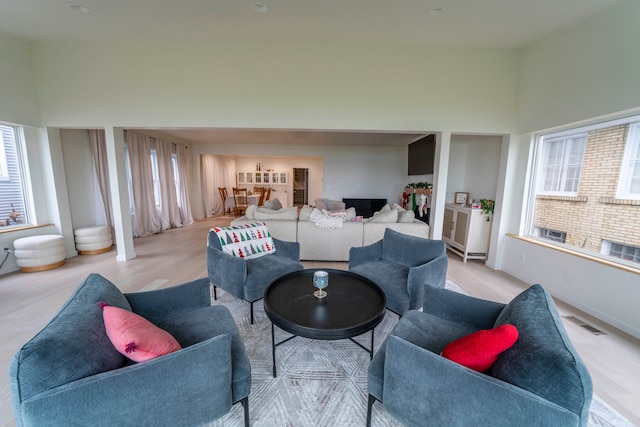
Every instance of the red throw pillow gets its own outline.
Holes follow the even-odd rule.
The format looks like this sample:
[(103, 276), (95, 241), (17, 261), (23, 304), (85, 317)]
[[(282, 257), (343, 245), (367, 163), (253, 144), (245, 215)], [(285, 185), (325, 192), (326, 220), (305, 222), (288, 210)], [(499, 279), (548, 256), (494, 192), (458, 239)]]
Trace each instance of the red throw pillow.
[(140, 362), (152, 359), (181, 349), (180, 345), (171, 334), (153, 324), (141, 316), (118, 307), (110, 306), (101, 303), (106, 332), (117, 351), (133, 361)]
[(518, 338), (519, 333), (516, 327), (510, 324), (504, 324), (492, 329), (477, 331), (452, 342), (447, 345), (442, 352), (442, 356), (469, 368), (479, 372), (483, 372), (490, 368), (496, 361), (500, 353), (514, 345)]

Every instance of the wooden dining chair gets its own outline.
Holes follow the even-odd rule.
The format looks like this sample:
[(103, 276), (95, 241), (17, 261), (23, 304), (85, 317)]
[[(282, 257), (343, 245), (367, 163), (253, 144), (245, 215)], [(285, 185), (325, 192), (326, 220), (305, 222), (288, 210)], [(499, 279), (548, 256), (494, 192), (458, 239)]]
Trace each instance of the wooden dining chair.
[(263, 201), (263, 203), (271, 199), (270, 198), (270, 197), (272, 189), (270, 187), (266, 189), (268, 190), (267, 191)]
[(257, 206), (261, 206), (264, 204), (266, 192), (266, 188), (264, 187), (255, 187), (254, 190), (255, 192), (259, 192), (260, 195)]
[(235, 207), (234, 214), (237, 217), (244, 215), (245, 211), (248, 206), (248, 196), (246, 188), (239, 188), (233, 187), (233, 194)]
[[(218, 187), (219, 192), (222, 200), (223, 209), (223, 213), (226, 213), (226, 201), (228, 197), (228, 192), (226, 187)], [(229, 208), (229, 213), (231, 212), (231, 208)]]

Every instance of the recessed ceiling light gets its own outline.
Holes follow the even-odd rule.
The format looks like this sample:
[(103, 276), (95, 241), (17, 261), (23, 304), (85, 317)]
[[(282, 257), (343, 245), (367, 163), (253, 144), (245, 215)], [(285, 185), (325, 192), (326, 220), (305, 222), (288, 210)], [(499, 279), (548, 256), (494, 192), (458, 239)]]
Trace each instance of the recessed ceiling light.
[(91, 11), (87, 6), (77, 3), (67, 3), (66, 5), (70, 8), (76, 11), (83, 13), (90, 13)]
[(270, 11), (270, 7), (266, 4), (262, 3), (252, 3), (251, 6), (252, 10), (258, 13), (266, 13)]
[(440, 15), (444, 13), (445, 11), (445, 9), (441, 7), (437, 7), (439, 8), (434, 8), (429, 10), (428, 13), (433, 16)]

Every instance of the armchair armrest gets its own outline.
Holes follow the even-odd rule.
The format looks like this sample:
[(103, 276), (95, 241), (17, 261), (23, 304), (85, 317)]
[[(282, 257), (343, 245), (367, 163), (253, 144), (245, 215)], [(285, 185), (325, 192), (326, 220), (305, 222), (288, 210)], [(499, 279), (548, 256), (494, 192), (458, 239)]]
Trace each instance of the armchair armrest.
[(458, 426), (481, 425), (501, 426), (530, 425), (534, 418), (536, 425), (579, 425), (579, 418), (577, 414), (544, 399), (528, 391), (472, 370), (406, 341), (396, 336), (390, 336), (387, 342), (384, 377), (383, 400), (386, 410), (408, 425), (423, 425), (428, 424)]
[(407, 289), (410, 299), (410, 309), (418, 309), (422, 307), (425, 301), (426, 295), (426, 287), (444, 288), (446, 280), (446, 275), (448, 264), (448, 257), (443, 254), (422, 265), (410, 268), (407, 280)]
[(209, 246), (207, 249), (207, 261), (208, 277), (211, 283), (222, 288), (233, 295), (238, 298), (244, 298), (244, 286), (247, 276), (247, 272), (246, 263), (243, 259), (227, 254), (220, 250)]
[(300, 246), (299, 242), (294, 242), (286, 241), (275, 238), (273, 238), (274, 243), (276, 250), (275, 254), (279, 256), (285, 257), (297, 262), (301, 261), (300, 260)]
[(164, 317), (172, 312), (189, 310), (209, 306), (211, 301), (209, 280), (206, 277), (180, 285), (146, 292), (130, 293), (124, 294), (132, 308), (132, 311), (148, 319), (156, 317)]
[(231, 337), (226, 333), (170, 354), (148, 361), (109, 371), (73, 382), (49, 391), (22, 403), (23, 420), (25, 425), (129, 425), (133, 422), (142, 425), (184, 425), (203, 424), (226, 413), (232, 405), (231, 386)]
[(476, 329), (486, 329), (493, 328), (497, 317), (505, 306), (501, 303), (480, 299), (449, 290), (432, 287), (427, 287), (423, 312), (437, 316), (457, 323), (466, 325)]
[(350, 248), (349, 253), (349, 269), (353, 268), (365, 263), (382, 259), (382, 240), (380, 240), (370, 245), (359, 247), (354, 247)]

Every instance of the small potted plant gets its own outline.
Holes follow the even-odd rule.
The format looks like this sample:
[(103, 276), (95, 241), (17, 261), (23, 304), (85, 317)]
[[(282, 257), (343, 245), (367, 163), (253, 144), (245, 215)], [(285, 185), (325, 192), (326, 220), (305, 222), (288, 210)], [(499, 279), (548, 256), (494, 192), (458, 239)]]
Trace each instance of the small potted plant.
[(490, 221), (491, 220), (491, 216), (494, 212), (494, 209), (495, 201), (490, 199), (480, 199), (481, 208), (483, 212), (486, 216), (486, 221)]

